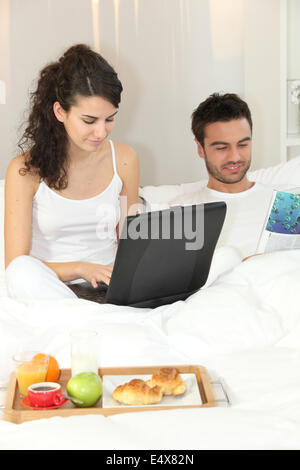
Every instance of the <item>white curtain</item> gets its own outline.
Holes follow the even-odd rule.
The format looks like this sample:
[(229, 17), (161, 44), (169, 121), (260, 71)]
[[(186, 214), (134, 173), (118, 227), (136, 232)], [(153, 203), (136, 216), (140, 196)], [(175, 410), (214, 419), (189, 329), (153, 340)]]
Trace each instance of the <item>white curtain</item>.
[(18, 128), (26, 116), (29, 93), (34, 87), (38, 72), (48, 62), (57, 58), (66, 48), (75, 43), (84, 42), (94, 47), (116, 68), (124, 87), (121, 105), (112, 138), (132, 145), (140, 155), (142, 184), (168, 184), (194, 181), (203, 177), (205, 173), (204, 165), (197, 156), (190, 127), (190, 117), (194, 108), (213, 91), (227, 91), (243, 93), (243, 0), (21, 0), (0, 0), (0, 6), (0, 79), (6, 82), (6, 104), (0, 105), (0, 178), (4, 177), (5, 170), (10, 159), (17, 151), (16, 144), (19, 134)]

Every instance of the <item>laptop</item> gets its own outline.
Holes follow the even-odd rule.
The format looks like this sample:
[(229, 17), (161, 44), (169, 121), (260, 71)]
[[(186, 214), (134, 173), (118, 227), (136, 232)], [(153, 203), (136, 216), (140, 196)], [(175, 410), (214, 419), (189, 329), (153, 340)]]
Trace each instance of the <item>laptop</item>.
[(208, 277), (213, 255), (224, 221), (226, 213), (226, 202), (213, 202), (187, 206), (175, 206), (169, 209), (139, 214), (135, 216), (128, 216), (125, 220), (119, 242), (112, 274), (109, 286), (103, 283), (98, 283), (98, 288), (93, 288), (89, 282), (69, 285), (78, 297), (98, 302), (141, 308), (153, 308), (180, 300), (184, 300), (197, 291), (204, 285)]

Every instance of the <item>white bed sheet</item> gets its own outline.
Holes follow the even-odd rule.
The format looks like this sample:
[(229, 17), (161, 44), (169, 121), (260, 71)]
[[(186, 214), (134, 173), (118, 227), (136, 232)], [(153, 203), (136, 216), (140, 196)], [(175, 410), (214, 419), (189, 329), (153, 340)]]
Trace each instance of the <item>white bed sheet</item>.
[[(20, 349), (35, 349), (47, 352), (57, 357), (61, 367), (70, 367), (69, 333), (75, 327), (87, 327), (97, 329), (102, 336), (99, 366), (114, 366), (184, 364), (202, 364), (207, 368), (211, 381), (223, 377), (232, 405), (228, 408), (221, 407), (202, 409), (156, 411), (114, 415), (107, 418), (98, 415), (40, 420), (17, 425), (0, 419), (0, 449), (249, 449), (300, 449), (300, 251), (281, 252), (255, 257), (243, 263), (232, 249), (216, 250), (209, 278), (205, 287), (186, 301), (152, 310), (100, 305), (82, 300), (16, 302), (6, 296), (3, 265), (3, 181), (0, 182), (0, 288), (0, 383), (6, 383), (12, 370), (11, 355)], [(299, 185), (300, 156), (287, 163), (259, 170), (250, 175), (252, 179), (266, 184)], [(181, 185), (141, 188), (140, 193), (149, 204), (165, 202), (179, 193), (193, 191), (197, 185), (206, 183), (200, 182)], [(0, 400), (4, 401), (5, 393), (0, 391)]]
[[(0, 420), (0, 449), (230, 449), (300, 449), (300, 250), (274, 253), (255, 257), (242, 263), (232, 259), (233, 269), (224, 273), (224, 264), (219, 260), (213, 271), (214, 277), (208, 285), (186, 301), (149, 310), (103, 305), (81, 300), (15, 302), (5, 297), (0, 298), (0, 368), (3, 380), (7, 379), (12, 368), (10, 357), (17, 350), (26, 348), (43, 350), (56, 356), (62, 368), (70, 366), (69, 334), (72, 328), (89, 326), (102, 333), (100, 366), (188, 364), (203, 364), (207, 369), (212, 380), (223, 376), (232, 404), (229, 408), (220, 407), (194, 410), (172, 410), (121, 414), (106, 418), (95, 415), (34, 421), (17, 425)], [(223, 252), (219, 257), (224, 261), (228, 254)]]

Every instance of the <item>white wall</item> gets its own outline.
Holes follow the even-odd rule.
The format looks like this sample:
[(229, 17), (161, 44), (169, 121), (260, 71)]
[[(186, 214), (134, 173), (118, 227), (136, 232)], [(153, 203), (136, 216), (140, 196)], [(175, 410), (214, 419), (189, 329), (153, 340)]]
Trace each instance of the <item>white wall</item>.
[(112, 138), (129, 143), (136, 149), (141, 158), (141, 184), (167, 184), (194, 181), (205, 175), (204, 165), (197, 156), (190, 127), (190, 116), (194, 108), (211, 93), (216, 91), (244, 93), (244, 0), (98, 0), (0, 0), (0, 79), (7, 82), (7, 103), (0, 106), (0, 178), (3, 178), (9, 159), (17, 153), (18, 127), (22, 122), (28, 103), (29, 91), (33, 89), (38, 72), (47, 62), (55, 59), (71, 44), (84, 42), (98, 49), (117, 70), (124, 86), (122, 101)]
[(10, 92), (10, 14), (9, 0), (1, 0), (0, 3), (0, 79), (4, 82), (5, 86), (6, 96), (2, 97), (7, 101), (4, 101), (8, 104), (0, 104), (0, 178), (4, 177), (4, 171), (10, 158), (12, 151), (12, 142), (15, 137), (12, 129), (11, 106), (8, 99), (8, 95)]
[(253, 124), (253, 147), (252, 168), (265, 167), (280, 162), (281, 146), (286, 144), (281, 142), (281, 122), (280, 118), (283, 105), (280, 98), (282, 85), (282, 69), (280, 49), (281, 45), (280, 37), (281, 17), (280, 0), (245, 0), (245, 15), (247, 19), (244, 30), (245, 38), (244, 62), (245, 82), (245, 98), (252, 112)]
[[(299, 0), (288, 0), (287, 5), (287, 20), (289, 27), (287, 31), (287, 69), (286, 78), (293, 80), (300, 80), (300, 50), (299, 46), (300, 34), (299, 22), (300, 14), (300, 4)], [(288, 157), (293, 158), (300, 155), (300, 145), (296, 145), (296, 146), (288, 148)]]
[(0, 105), (0, 178), (4, 177), (6, 168), (11, 157), (19, 153), (17, 142), (21, 134), (19, 129), (25, 119), (29, 101), (29, 92), (34, 89), (36, 79), (40, 69), (49, 61), (53, 60), (74, 42), (92, 42), (92, 23), (89, 1), (83, 0), (0, 0), (0, 32), (1, 36), (0, 47), (0, 79), (6, 80), (6, 105)]
[(300, 33), (299, 28), (300, 8), (300, 4), (299, 0), (289, 0), (287, 3), (287, 19), (289, 26), (287, 33), (287, 79), (300, 79), (300, 50), (299, 45)]

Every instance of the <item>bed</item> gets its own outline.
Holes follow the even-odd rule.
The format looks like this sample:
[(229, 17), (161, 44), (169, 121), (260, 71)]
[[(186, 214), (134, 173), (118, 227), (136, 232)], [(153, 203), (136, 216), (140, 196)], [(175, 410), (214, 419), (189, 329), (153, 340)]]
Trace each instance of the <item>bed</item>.
[[(4, 420), (3, 408), (0, 414), (0, 449), (149, 449), (156, 450), (175, 449), (300, 449), (300, 250), (282, 251), (255, 257), (243, 263), (239, 262), (231, 249), (221, 248), (216, 251), (207, 283), (201, 290), (186, 300), (151, 310), (98, 304), (84, 300), (39, 301), (17, 302), (7, 297), (4, 279), (3, 256), (3, 180), (0, 185), (1, 212), (0, 295), (0, 376), (2, 387), (6, 385), (12, 369), (11, 356), (18, 350), (27, 349), (44, 351), (55, 356), (62, 368), (70, 368), (70, 351), (69, 334), (72, 329), (88, 327), (97, 330), (101, 336), (101, 351), (99, 362), (100, 367), (155, 366), (171, 364), (199, 364), (205, 367), (217, 395), (218, 383), (223, 383), (226, 393), (217, 400), (217, 406), (210, 408), (180, 409), (118, 414), (108, 417), (92, 414), (82, 416), (56, 417), (15, 424)], [(254, 180), (274, 185), (296, 186), (300, 181), (300, 157), (271, 168), (258, 170), (250, 175)], [(140, 188), (140, 194), (146, 208), (165, 203), (181, 192), (193, 191), (205, 181), (180, 185)], [(3, 404), (6, 392), (2, 389), (0, 396)]]

